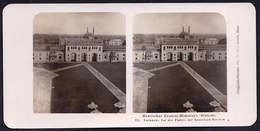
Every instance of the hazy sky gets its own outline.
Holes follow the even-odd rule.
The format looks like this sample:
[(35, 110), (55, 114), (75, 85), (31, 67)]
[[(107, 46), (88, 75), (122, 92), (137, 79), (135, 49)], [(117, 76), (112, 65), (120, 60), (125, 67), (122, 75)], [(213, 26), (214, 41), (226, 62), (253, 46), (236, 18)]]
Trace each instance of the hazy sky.
[(87, 29), (87, 25), (89, 28), (89, 32), (92, 32), (93, 25), (95, 28), (95, 34), (102, 34), (121, 35), (125, 35), (125, 18), (122, 14), (118, 13), (42, 13), (37, 15), (36, 15), (34, 19), (34, 33), (41, 33), (62, 34), (84, 34)]
[(225, 20), (223, 16), (217, 13), (147, 13), (145, 14), (139, 14), (135, 16), (134, 21), (134, 25), (133, 29), (134, 33), (180, 33), (182, 30), (182, 26), (184, 26), (186, 32), (188, 29), (189, 25), (191, 29), (191, 33), (206, 34), (208, 33), (213, 34), (225, 34), (226, 32), (226, 27)]

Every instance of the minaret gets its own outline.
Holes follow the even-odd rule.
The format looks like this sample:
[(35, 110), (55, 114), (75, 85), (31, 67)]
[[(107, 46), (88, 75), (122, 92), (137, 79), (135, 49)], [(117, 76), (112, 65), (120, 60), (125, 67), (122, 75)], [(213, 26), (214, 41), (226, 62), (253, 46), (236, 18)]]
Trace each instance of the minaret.
[(93, 36), (94, 34), (94, 26), (93, 28)]
[(88, 26), (87, 28), (87, 34), (88, 32)]
[(190, 26), (188, 26), (188, 32), (190, 35)]
[(182, 28), (182, 32), (184, 32), (184, 25)]

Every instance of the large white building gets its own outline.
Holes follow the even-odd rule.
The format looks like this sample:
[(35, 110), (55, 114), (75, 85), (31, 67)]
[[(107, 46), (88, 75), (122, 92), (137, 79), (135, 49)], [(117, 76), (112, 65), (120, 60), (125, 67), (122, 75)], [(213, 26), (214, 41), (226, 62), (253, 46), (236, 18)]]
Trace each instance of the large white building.
[(208, 38), (204, 40), (204, 43), (207, 44), (216, 45), (218, 42), (217, 38)]
[(41, 45), (35, 44), (34, 45), (33, 61), (37, 63), (40, 62), (101, 62), (105, 61), (110, 62), (122, 62), (126, 61), (126, 57), (125, 46), (122, 45), (123, 41), (124, 40), (112, 39), (112, 44), (106, 45), (104, 46), (102, 39), (99, 39), (95, 37), (94, 32), (94, 28), (93, 26), (93, 31), (92, 33), (88, 32), (88, 28), (87, 27), (87, 31), (82, 37), (76, 36), (62, 37), (59, 39), (59, 43), (56, 47), (44, 44)]
[(103, 49), (103, 61), (106, 62), (117, 62), (126, 61), (126, 55), (125, 46), (116, 46), (112, 45), (114, 46), (107, 45), (109, 46), (104, 46)]
[(160, 60), (160, 45), (134, 45), (133, 60), (135, 62), (159, 62)]
[(123, 40), (119, 39), (111, 39), (113, 40), (109, 40), (109, 45), (112, 46), (122, 46), (123, 42)]
[(190, 27), (188, 27), (188, 31), (186, 33), (184, 30), (184, 26), (181, 33), (177, 36), (179, 37), (165, 37), (157, 38), (155, 42), (157, 44), (145, 44), (148, 43), (144, 41), (143, 44), (138, 41), (138, 44), (134, 44), (133, 49), (133, 61), (136, 62), (150, 62), (165, 61), (163, 62), (170, 61), (219, 61), (226, 60), (226, 45), (218, 45), (218, 40), (215, 38), (205, 39), (209, 41), (211, 41), (206, 44), (201, 44), (198, 38), (193, 37), (190, 33)]
[(33, 50), (33, 61), (37, 63), (48, 62), (63, 62), (64, 60), (64, 46), (56, 45), (34, 45)]
[(199, 60), (202, 61), (220, 61), (225, 60), (227, 59), (226, 46), (227, 45), (201, 45), (199, 49)]
[(198, 40), (191, 38), (181, 39), (183, 38), (174, 38), (170, 39), (163, 39), (163, 41), (161, 47), (161, 54), (162, 52), (161, 60), (164, 61), (198, 61), (198, 49), (199, 43), (198, 45)]
[(71, 61), (78, 62), (82, 61), (89, 62), (91, 61), (96, 62), (100, 62), (102, 61), (102, 57), (103, 47), (102, 42), (101, 40), (91, 39), (77, 38), (79, 39), (73, 40), (69, 40), (69, 43), (66, 43), (65, 50), (65, 60), (66, 62)]

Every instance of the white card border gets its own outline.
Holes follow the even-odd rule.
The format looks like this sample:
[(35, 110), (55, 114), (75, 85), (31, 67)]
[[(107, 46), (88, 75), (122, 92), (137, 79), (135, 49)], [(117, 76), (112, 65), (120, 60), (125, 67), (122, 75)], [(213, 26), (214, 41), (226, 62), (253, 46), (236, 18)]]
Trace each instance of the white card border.
[[(4, 94), (4, 121), (7, 126), (11, 128), (70, 128), (93, 127), (164, 127), (209, 126), (251, 126), (256, 120), (257, 115), (256, 104), (256, 16), (255, 9), (253, 5), (249, 3), (219, 3), (203, 4), (185, 3), (169, 4), (72, 4), (30, 4), (26, 5), (18, 4), (12, 4), (5, 7), (3, 11), (3, 56), (4, 86), (3, 92)], [(134, 15), (139, 13), (188, 12), (216, 12), (221, 14), (226, 18), (227, 39), (227, 43), (228, 90), (228, 113), (207, 113), (210, 114), (216, 114), (218, 118), (225, 118), (230, 121), (198, 122), (161, 122), (157, 123), (149, 122), (135, 122), (134, 119), (143, 119), (142, 114), (136, 113), (132, 113), (132, 72), (132, 61), (131, 44), (127, 44), (127, 114), (104, 114), (100, 115), (94, 114), (33, 114), (32, 101), (32, 58), (32, 28), (33, 16), (41, 12), (120, 12), (126, 16), (126, 29), (127, 43), (132, 43), (132, 22)], [(236, 94), (236, 72), (235, 63), (237, 59), (235, 59), (236, 53), (236, 29), (238, 25), (240, 29), (239, 59), (240, 63), (240, 94)]]

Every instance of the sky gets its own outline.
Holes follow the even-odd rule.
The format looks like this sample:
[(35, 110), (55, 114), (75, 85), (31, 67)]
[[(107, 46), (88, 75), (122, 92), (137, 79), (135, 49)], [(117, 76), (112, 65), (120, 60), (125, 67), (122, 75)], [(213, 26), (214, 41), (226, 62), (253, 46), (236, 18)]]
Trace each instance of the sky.
[(92, 29), (94, 25), (95, 29), (95, 34), (117, 35), (125, 35), (125, 16), (119, 13), (40, 13), (35, 16), (34, 19), (33, 31), (34, 33), (45, 34), (82, 34), (86, 33), (88, 26), (88, 31), (92, 33)]
[(139, 14), (134, 17), (133, 28), (134, 33), (140, 34), (144, 34), (171, 33), (180, 33), (182, 30), (183, 25), (185, 29), (185, 31), (188, 31), (188, 26), (190, 26), (190, 31), (191, 33), (200, 34), (225, 34), (226, 32), (226, 25), (225, 20), (223, 16), (217, 13), (142, 13), (144, 14)]

